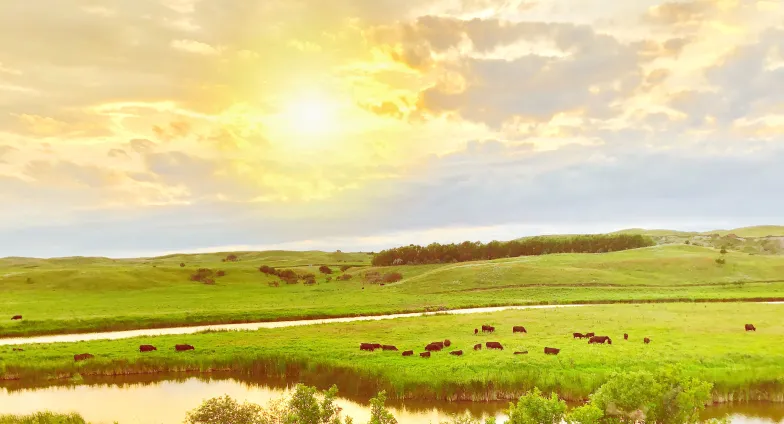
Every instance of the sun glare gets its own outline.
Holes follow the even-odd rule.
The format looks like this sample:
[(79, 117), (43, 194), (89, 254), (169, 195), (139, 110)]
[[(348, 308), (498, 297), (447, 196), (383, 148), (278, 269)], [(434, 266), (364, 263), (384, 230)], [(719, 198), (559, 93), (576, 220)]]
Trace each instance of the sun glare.
[(299, 99), (288, 105), (285, 112), (289, 127), (295, 134), (316, 136), (321, 135), (327, 135), (333, 132), (336, 127), (336, 121), (335, 106), (326, 100), (314, 97)]

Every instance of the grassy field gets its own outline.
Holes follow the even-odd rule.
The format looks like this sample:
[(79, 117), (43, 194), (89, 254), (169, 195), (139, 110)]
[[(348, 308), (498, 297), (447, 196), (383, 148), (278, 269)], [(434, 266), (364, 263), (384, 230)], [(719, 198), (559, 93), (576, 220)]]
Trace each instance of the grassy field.
[[(396, 398), (488, 400), (515, 397), (533, 386), (557, 391), (567, 399), (580, 399), (597, 388), (614, 371), (655, 370), (667, 365), (680, 365), (690, 374), (715, 383), (715, 399), (784, 399), (784, 305), (728, 303), (720, 304), (668, 304), (588, 306), (547, 310), (524, 310), (472, 315), (446, 315), (241, 332), (218, 332), (189, 335), (45, 345), (26, 345), (23, 352), (14, 352), (10, 346), (0, 347), (0, 376), (30, 381), (52, 378), (71, 378), (74, 373), (105, 375), (177, 371), (233, 370), (238, 372), (276, 375), (295, 373), (306, 383), (337, 382), (342, 392), (387, 390)], [(458, 357), (440, 351), (428, 359), (401, 356), (399, 352), (361, 352), (358, 348), (361, 342), (390, 344), (419, 353), (429, 341), (451, 339), (451, 350), (464, 350), (464, 356)], [(586, 341), (571, 338), (574, 331), (612, 336), (613, 345), (589, 345)], [(472, 350), (473, 344), (496, 340), (504, 345), (504, 351)], [(473, 329), (485, 324), (496, 326), (496, 334), (474, 336)], [(175, 353), (173, 347), (177, 342), (195, 345), (196, 351)], [(74, 364), (73, 354), (91, 352), (97, 358)], [(138, 344), (155, 344), (159, 351), (139, 354)], [(559, 356), (543, 355), (543, 347), (561, 348)], [(524, 325), (529, 334), (512, 334), (512, 325)], [(757, 332), (744, 332), (745, 323), (754, 323)], [(514, 351), (528, 350), (528, 355), (513, 355)], [(643, 337), (651, 337), (651, 344), (643, 344)], [(629, 341), (623, 340), (622, 333), (629, 333)]]
[[(602, 254), (562, 254), (438, 265), (388, 267), (375, 269), (368, 266), (370, 256), (364, 253), (276, 252), (239, 253), (238, 262), (220, 262), (228, 254), (181, 255), (139, 260), (114, 260), (102, 258), (72, 258), (48, 260), (11, 258), (0, 259), (0, 337), (28, 335), (149, 328), (166, 326), (363, 315), (514, 304), (752, 299), (784, 299), (784, 257), (729, 252), (724, 266), (713, 261), (720, 255), (716, 249), (680, 244)], [(262, 264), (310, 271), (318, 275), (318, 285), (311, 286), (282, 284), (276, 288), (268, 285), (278, 279), (261, 273), (256, 269)], [(383, 272), (398, 271), (404, 275), (402, 281), (384, 286), (364, 284), (361, 275), (374, 270)], [(189, 276), (200, 267), (226, 271), (214, 286), (190, 281)], [(346, 272), (355, 276), (351, 281), (336, 282), (340, 265), (354, 265)], [(318, 264), (329, 264), (335, 272), (330, 283), (318, 271)], [(19, 314), (24, 316), (23, 321), (11, 321), (10, 317)]]

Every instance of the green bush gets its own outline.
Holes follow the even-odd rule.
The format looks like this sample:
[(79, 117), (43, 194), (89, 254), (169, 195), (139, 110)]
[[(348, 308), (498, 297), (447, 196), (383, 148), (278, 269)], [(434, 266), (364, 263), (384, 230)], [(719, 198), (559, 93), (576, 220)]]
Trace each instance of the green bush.
[(75, 413), (67, 414), (60, 414), (49, 412), (39, 412), (34, 414), (22, 416), (10, 415), (0, 415), (0, 424), (87, 424), (83, 417)]

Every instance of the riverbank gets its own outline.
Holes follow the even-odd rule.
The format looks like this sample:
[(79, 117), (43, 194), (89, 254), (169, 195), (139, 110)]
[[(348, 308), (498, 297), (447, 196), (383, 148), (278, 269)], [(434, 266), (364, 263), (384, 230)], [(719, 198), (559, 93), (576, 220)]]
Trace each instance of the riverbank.
[[(784, 305), (731, 303), (707, 304), (669, 304), (623, 305), (512, 311), (473, 315), (446, 315), (285, 328), (247, 332), (223, 332), (104, 341), (22, 346), (23, 352), (13, 351), (11, 345), (0, 348), (0, 378), (20, 380), (16, 384), (44, 384), (79, 376), (175, 372), (203, 372), (230, 371), (250, 376), (294, 376), (313, 385), (321, 381), (346, 381), (345, 386), (358, 386), (371, 393), (386, 389), (392, 398), (406, 399), (487, 400), (513, 399), (534, 386), (558, 392), (564, 399), (581, 400), (599, 386), (615, 371), (653, 370), (670, 365), (679, 365), (688, 373), (714, 383), (714, 401), (763, 400), (784, 402), (784, 322)], [(361, 352), (358, 345), (363, 342), (391, 344), (402, 350), (422, 351), (427, 342), (448, 339), (452, 342), (451, 350), (464, 350), (459, 358), (440, 351), (428, 359), (401, 356), (399, 352)], [(613, 345), (593, 345), (572, 338), (571, 332), (589, 332), (613, 336)], [(473, 344), (496, 340), (506, 347), (503, 351), (473, 351)], [(494, 335), (473, 335), (473, 329), (485, 324), (497, 326)], [(74, 364), (73, 354), (92, 353), (96, 358)], [(142, 354), (138, 351), (139, 344), (155, 344), (159, 351)], [(175, 352), (173, 346), (184, 342), (194, 346), (195, 351)], [(528, 335), (512, 334), (512, 325), (525, 325)], [(543, 355), (543, 347), (561, 348), (559, 356)], [(742, 326), (754, 322), (757, 332), (745, 332)], [(515, 351), (528, 350), (528, 355), (513, 355)], [(649, 345), (642, 342), (644, 336), (653, 339)], [(623, 341), (622, 333), (628, 333), (631, 339)]]
[[(370, 268), (359, 263), (343, 271), (333, 265), (333, 275), (320, 274), (317, 266), (301, 266), (302, 261), (289, 260), (296, 272), (316, 274), (317, 285), (274, 284), (277, 278), (257, 271), (264, 258), (221, 263), (217, 256), (199, 257), (199, 263), (187, 263), (184, 268), (171, 259), (145, 262), (69, 263), (18, 264), (0, 269), (3, 296), (0, 300), (0, 317), (22, 315), (23, 320), (0, 319), (0, 338), (177, 327), (381, 315), (491, 306), (558, 304), (596, 304), (662, 302), (784, 300), (784, 257), (727, 253), (725, 265), (716, 264), (717, 251), (702, 247), (670, 245), (603, 254), (562, 254), (449, 264)], [(365, 272), (401, 272), (404, 280), (384, 286), (366, 283)], [(212, 286), (190, 280), (191, 274), (201, 267), (226, 272)], [(345, 273), (353, 276), (347, 281), (336, 280)]]

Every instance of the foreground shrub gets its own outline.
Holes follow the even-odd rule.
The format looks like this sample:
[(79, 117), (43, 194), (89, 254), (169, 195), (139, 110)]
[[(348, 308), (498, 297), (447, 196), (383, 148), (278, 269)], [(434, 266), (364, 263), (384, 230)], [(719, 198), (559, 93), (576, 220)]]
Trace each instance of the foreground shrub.
[(509, 420), (509, 424), (558, 424), (562, 421), (566, 408), (566, 403), (558, 398), (558, 396), (553, 392), (549, 398), (543, 396), (541, 392), (538, 388), (534, 388), (533, 390), (520, 398), (517, 404), (511, 403), (508, 410)]
[(726, 264), (726, 259), (722, 257), (718, 257), (720, 258), (716, 258), (715, 261), (718, 265), (722, 265)]
[(258, 405), (247, 403), (240, 404), (227, 395), (226, 396), (209, 399), (203, 402), (202, 405), (187, 414), (185, 424), (260, 424), (264, 423), (261, 416), (262, 408)]
[(76, 413), (66, 414), (61, 414), (49, 412), (39, 412), (29, 415), (22, 416), (12, 415), (0, 415), (0, 424), (87, 424), (83, 417)]

